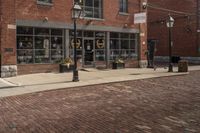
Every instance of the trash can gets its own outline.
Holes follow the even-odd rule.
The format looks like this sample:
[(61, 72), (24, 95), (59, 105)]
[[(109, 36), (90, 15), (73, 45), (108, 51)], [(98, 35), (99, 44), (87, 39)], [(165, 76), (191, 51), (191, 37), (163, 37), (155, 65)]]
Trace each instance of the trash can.
[(186, 60), (180, 60), (178, 63), (178, 72), (188, 72), (188, 61)]
[(181, 60), (180, 56), (172, 56), (172, 63), (177, 63)]

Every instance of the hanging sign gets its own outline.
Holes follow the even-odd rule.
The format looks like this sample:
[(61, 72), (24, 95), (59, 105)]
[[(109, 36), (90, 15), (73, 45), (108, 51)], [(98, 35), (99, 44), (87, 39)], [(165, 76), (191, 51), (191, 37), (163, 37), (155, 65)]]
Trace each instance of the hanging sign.
[(146, 12), (141, 12), (143, 13), (138, 13), (134, 14), (134, 24), (137, 24), (146, 23), (146, 21), (147, 17)]

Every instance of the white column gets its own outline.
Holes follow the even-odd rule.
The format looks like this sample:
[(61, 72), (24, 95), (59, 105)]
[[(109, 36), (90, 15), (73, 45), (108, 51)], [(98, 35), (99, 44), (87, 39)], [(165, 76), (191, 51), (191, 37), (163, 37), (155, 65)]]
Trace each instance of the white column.
[(106, 66), (108, 69), (110, 62), (110, 32), (107, 32), (106, 35)]
[(70, 55), (69, 51), (70, 53), (69, 49), (70, 45), (69, 30), (67, 28), (65, 31), (65, 55), (63, 56), (68, 57), (69, 57), (69, 53)]

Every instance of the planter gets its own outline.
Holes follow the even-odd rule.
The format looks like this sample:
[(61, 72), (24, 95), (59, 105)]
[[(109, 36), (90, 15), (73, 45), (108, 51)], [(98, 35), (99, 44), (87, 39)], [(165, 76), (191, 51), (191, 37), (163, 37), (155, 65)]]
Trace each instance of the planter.
[(117, 63), (113, 62), (112, 67), (112, 69), (121, 69), (125, 68), (125, 63)]
[(72, 72), (73, 70), (73, 65), (61, 64), (59, 66), (59, 72), (61, 73), (68, 72)]

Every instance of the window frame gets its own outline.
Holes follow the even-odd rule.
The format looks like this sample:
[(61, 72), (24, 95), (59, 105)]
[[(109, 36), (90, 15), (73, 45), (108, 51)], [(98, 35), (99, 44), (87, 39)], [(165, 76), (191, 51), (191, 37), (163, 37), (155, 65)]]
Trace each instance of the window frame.
[[(114, 32), (110, 32), (110, 57), (109, 60), (112, 61), (116, 59), (117, 58), (123, 58), (124, 60), (129, 59), (134, 59), (137, 55), (137, 44), (138, 46), (137, 40), (138, 42), (136, 33), (128, 33)], [(114, 44), (111, 44), (111, 40), (112, 41), (116, 40), (118, 44), (120, 46), (116, 49), (111, 48)], [(128, 41), (128, 49), (123, 49), (122, 46), (122, 41)], [(118, 37), (112, 37), (112, 35), (115, 35), (113, 34), (118, 34)], [(123, 37), (123, 33), (124, 34), (128, 35), (128, 37)], [(134, 47), (132, 47), (133, 45), (131, 42), (131, 41), (134, 42)], [(132, 39), (132, 35), (134, 35), (133, 37)]]
[[(95, 0), (92, 0), (92, 6), (85, 6), (85, 0), (80, 3), (79, 0), (75, 0), (74, 0), (74, 4), (76, 1), (78, 1), (78, 2), (81, 6), (83, 9), (83, 18), (88, 19), (103, 20), (104, 17), (103, 12), (103, 5), (104, 1), (103, 0), (99, 0), (100, 3), (98, 7), (95, 7)], [(90, 16), (86, 16), (84, 15), (87, 10), (85, 10), (86, 8), (91, 9), (92, 13), (92, 14), (91, 18)], [(101, 16), (99, 17), (95, 17), (95, 10), (98, 11), (98, 16)]]
[[(17, 50), (16, 48), (17, 56), (16, 55), (17, 63), (19, 65), (41, 64), (57, 64), (62, 60), (64, 59), (65, 55), (64, 35), (64, 31), (63, 29), (55, 28), (49, 28), (35, 27), (23, 26), (19, 26), (18, 25), (17, 30), (21, 28), (27, 28), (32, 29), (32, 33), (31, 34), (21, 33), (15, 32), (17, 33), (16, 36), (17, 40), (22, 38), (23, 37), (27, 37), (32, 38), (32, 48), (24, 49), (26, 48), (19, 48), (18, 40), (16, 43)], [(36, 52), (39, 51), (43, 51), (46, 49), (40, 48), (36, 48), (36, 38), (46, 38), (44, 37), (48, 38), (49, 42), (49, 47), (48, 49), (49, 53), (48, 62), (42, 62), (42, 61), (38, 63), (36, 58), (40, 57), (38, 56), (40, 55), (36, 55)], [(17, 53), (21, 51), (25, 51), (27, 50), (32, 51), (32, 57), (31, 62), (24, 61), (20, 61), (20, 57), (21, 58), (27, 59), (28, 56), (28, 59), (30, 55), (20, 55)], [(55, 43), (60, 46), (60, 49), (53, 48), (52, 45), (53, 47), (52, 39), (56, 38), (60, 39), (61, 43)], [(38, 30), (39, 29), (48, 29), (49, 34), (48, 35), (40, 34), (36, 34), (36, 30)], [(56, 34), (52, 34), (54, 33), (52, 32), (56, 30), (59, 30), (61, 34), (60, 35)], [(59, 51), (61, 52), (56, 55), (52, 53), (55, 53), (55, 50)], [(37, 56), (39, 57), (36, 57)], [(19, 63), (20, 62), (22, 63)]]
[[(125, 13), (128, 13), (128, 0), (119, 0), (119, 13), (123, 13), (121, 14)], [(121, 11), (121, 7), (122, 5), (122, 9)], [(125, 1), (125, 6), (124, 4)]]

